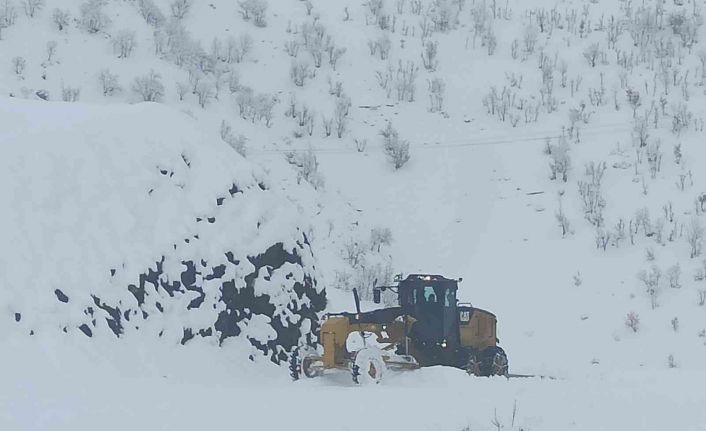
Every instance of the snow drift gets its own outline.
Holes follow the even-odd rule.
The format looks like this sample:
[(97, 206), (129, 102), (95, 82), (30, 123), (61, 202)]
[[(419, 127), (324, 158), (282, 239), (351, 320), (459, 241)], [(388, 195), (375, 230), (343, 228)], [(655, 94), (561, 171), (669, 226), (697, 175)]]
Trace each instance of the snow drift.
[(0, 100), (0, 196), (4, 204), (0, 216), (0, 329), (12, 325), (30, 333), (45, 330), (81, 331), (87, 336), (124, 336), (137, 331), (185, 343), (194, 336), (215, 337), (220, 341), (230, 336), (246, 335), (253, 345), (278, 362), (293, 345), (315, 341), (317, 313), (325, 307), (325, 290), (317, 285), (314, 258), (301, 224), (304, 218), (290, 201), (267, 186), (266, 176), (218, 139), (199, 130), (190, 116), (156, 104), (107, 107), (8, 100)]

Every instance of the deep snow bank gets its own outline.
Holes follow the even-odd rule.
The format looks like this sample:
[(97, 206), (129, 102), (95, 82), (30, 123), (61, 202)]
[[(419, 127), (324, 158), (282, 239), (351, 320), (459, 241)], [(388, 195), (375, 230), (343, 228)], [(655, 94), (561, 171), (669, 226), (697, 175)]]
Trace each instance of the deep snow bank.
[(13, 325), (30, 333), (53, 329), (93, 335), (123, 336), (138, 331), (184, 343), (194, 336), (216, 336), (219, 340), (244, 333), (252, 343), (275, 359), (316, 330), (317, 313), (325, 307), (325, 291), (316, 282), (314, 259), (307, 239), (300, 227), (304, 219), (293, 204), (267, 187), (266, 176), (220, 141), (217, 136), (203, 133), (188, 115), (154, 104), (109, 107), (0, 99), (0, 196), (3, 203), (0, 225), (0, 329)]

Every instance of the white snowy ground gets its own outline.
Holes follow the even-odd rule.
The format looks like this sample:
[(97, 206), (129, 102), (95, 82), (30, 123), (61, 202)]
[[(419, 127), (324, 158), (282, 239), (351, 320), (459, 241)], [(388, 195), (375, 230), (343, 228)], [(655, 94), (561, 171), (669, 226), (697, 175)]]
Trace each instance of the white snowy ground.
[[(126, 430), (252, 429), (367, 430), (389, 429), (422, 430), (493, 430), (495, 414), (506, 430), (651, 430), (678, 429), (688, 431), (702, 430), (706, 417), (702, 384), (706, 376), (703, 371), (666, 370), (607, 370), (597, 367), (559, 380), (486, 378), (471, 378), (461, 371), (439, 367), (391, 375), (379, 386), (354, 387), (347, 373), (336, 373), (320, 379), (291, 383), (283, 369), (270, 364), (244, 362), (237, 342), (218, 348), (198, 341), (179, 349), (149, 340), (114, 341), (47, 337), (27, 339), (13, 336), (3, 339), (3, 359), (0, 371), (0, 424), (4, 430)], [(512, 423), (514, 405), (516, 409), (514, 427)]]
[[(291, 18), (294, 25), (305, 20), (302, 2), (271, 1), (268, 29), (259, 29), (238, 20), (232, 1), (198, 2), (189, 21), (190, 30), (208, 47), (212, 36), (249, 31), (257, 42), (250, 61), (238, 66), (243, 82), (259, 91), (279, 92), (282, 100), (272, 129), (236, 119), (231, 100), (215, 101), (204, 111), (192, 100), (177, 102), (173, 82), (186, 80), (186, 72), (151, 56), (151, 31), (128, 3), (110, 3), (115, 30), (133, 26), (138, 32), (139, 47), (131, 60), (115, 60), (106, 37), (87, 35), (74, 28), (59, 35), (49, 23), (49, 11), (60, 4), (52, 1), (35, 24), (21, 16), (16, 26), (4, 30), (3, 58), (21, 54), (29, 60), (25, 79), (19, 81), (7, 66), (0, 87), (21, 95), (21, 87), (46, 88), (58, 96), (62, 80), (68, 85), (83, 83), (81, 100), (93, 103), (132, 102), (130, 93), (105, 100), (92, 82), (100, 68), (110, 65), (127, 87), (132, 77), (156, 67), (169, 85), (165, 104), (190, 113), (213, 134), (222, 118), (232, 119), (235, 129), (250, 136), (251, 161), (265, 165), (274, 186), (307, 211), (321, 210), (324, 214), (314, 220), (322, 271), (331, 273), (351, 222), (393, 228), (394, 241), (389, 250), (397, 270), (435, 272), (463, 278), (461, 297), (498, 314), (500, 343), (508, 352), (512, 372), (553, 376), (557, 379), (476, 379), (455, 370), (437, 368), (390, 376), (379, 387), (353, 387), (345, 372), (310, 381), (290, 382), (286, 370), (260, 360), (255, 364), (242, 360), (244, 347), (237, 341), (220, 349), (196, 341), (182, 348), (141, 338), (122, 340), (42, 335), (34, 338), (4, 330), (0, 370), (0, 428), (12, 430), (155, 429), (183, 430), (196, 428), (317, 429), (493, 430), (495, 413), (506, 430), (702, 430), (706, 428), (706, 346), (699, 332), (706, 328), (706, 308), (697, 306), (695, 273), (700, 259), (690, 259), (684, 238), (662, 245), (640, 236), (634, 245), (600, 251), (593, 245), (594, 229), (584, 220), (576, 189), (586, 160), (632, 161), (632, 114), (624, 98), (619, 113), (607, 102), (582, 129), (582, 142), (571, 146), (572, 166), (569, 183), (549, 182), (548, 158), (542, 154), (545, 136), (556, 136), (567, 123), (567, 110), (587, 100), (586, 89), (597, 86), (599, 70), (606, 73), (608, 93), (618, 87), (619, 68), (611, 51), (608, 65), (588, 69), (581, 50), (594, 40), (605, 46), (605, 35), (598, 31), (583, 40), (562, 31), (539, 43), (568, 60), (570, 77), (584, 76), (581, 94), (572, 99), (567, 88), (556, 88), (560, 112), (541, 116), (538, 124), (511, 126), (487, 115), (480, 102), (490, 85), (504, 86), (504, 71), (525, 74), (525, 94), (536, 96), (540, 80), (535, 53), (526, 63), (509, 59), (510, 43), (527, 23), (527, 9), (555, 6), (545, 1), (513, 1), (513, 21), (495, 21), (499, 52), (488, 58), (484, 48), (464, 48), (471, 26), (468, 1), (459, 30), (434, 36), (441, 42), (438, 74), (446, 80), (448, 118), (426, 112), (425, 80), (433, 75), (421, 71), (418, 102), (390, 107), (372, 73), (386, 64), (368, 55), (365, 42), (381, 33), (373, 26), (364, 26), (364, 6), (348, 1), (353, 21), (341, 23), (343, 2), (315, 1), (315, 10), (339, 43), (348, 48), (335, 74), (328, 69), (299, 90), (287, 78), (289, 59), (280, 46), (292, 36), (283, 30)], [(645, 167), (607, 170), (604, 186), (608, 227), (645, 205), (657, 219), (669, 199), (682, 223), (693, 217), (693, 198), (705, 190), (703, 134), (688, 130), (677, 138), (668, 132), (671, 119), (667, 115), (654, 135), (663, 137), (663, 171), (652, 181)], [(333, 109), (324, 78), (329, 74), (341, 79), (355, 106), (383, 104), (377, 111), (353, 108), (350, 134), (342, 141), (318, 137), (282, 143), (295, 126), (293, 120), (280, 117), (290, 91), (325, 114)], [(646, 247), (654, 248), (660, 268), (681, 263), (683, 288), (661, 287), (658, 308), (653, 311), (635, 273), (650, 266), (644, 257)], [(297, 185), (280, 151), (310, 146), (316, 148), (326, 187), (320, 195)], [(378, 132), (388, 118), (412, 144), (412, 159), (402, 170), (394, 173), (381, 155)], [(673, 185), (681, 168), (672, 161), (672, 144), (682, 141), (686, 166), (694, 172), (694, 185), (681, 192)], [(575, 233), (563, 240), (554, 217), (559, 191), (565, 190), (564, 205)], [(50, 65), (46, 84), (39, 76), (45, 41), (59, 39), (58, 64)], [(418, 60), (420, 38), (408, 38), (405, 50), (399, 49), (400, 30), (393, 37), (392, 57)], [(588, 6), (595, 23), (601, 14), (620, 14), (618, 2), (603, 0)], [(331, 309), (353, 308), (350, 294), (331, 289)], [(693, 85), (689, 106), (697, 118), (704, 112), (703, 90)], [(631, 86), (641, 89), (653, 76), (639, 65), (629, 76)], [(623, 325), (629, 311), (639, 312), (642, 324), (637, 334)], [(690, 55), (681, 71), (690, 70), (692, 83), (701, 72), (694, 54)], [(368, 137), (368, 151), (357, 154), (351, 138)], [(338, 223), (332, 239), (324, 236), (326, 216)], [(562, 13), (589, 2), (562, 2), (557, 9)], [(642, 194), (639, 178), (648, 177), (649, 195)], [(659, 96), (646, 92), (644, 109)], [(626, 155), (610, 153), (619, 141)], [(668, 369), (667, 356), (674, 355), (677, 367)], [(679, 100), (679, 88), (670, 88), (672, 101)], [(677, 316), (680, 323), (676, 332), (669, 323)], [(624, 32), (622, 43), (627, 50), (632, 45)], [(414, 26), (418, 19), (407, 13), (405, 19)], [(577, 287), (572, 278), (579, 272), (582, 283)]]

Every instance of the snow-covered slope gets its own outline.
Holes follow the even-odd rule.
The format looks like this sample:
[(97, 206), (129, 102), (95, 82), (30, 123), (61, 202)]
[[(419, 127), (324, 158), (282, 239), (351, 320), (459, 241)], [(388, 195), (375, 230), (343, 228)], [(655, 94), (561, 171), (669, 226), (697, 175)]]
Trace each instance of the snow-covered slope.
[(244, 332), (251, 342), (280, 361), (280, 351), (310, 339), (326, 300), (321, 286), (317, 287), (315, 263), (307, 239), (300, 228), (302, 217), (286, 198), (268, 189), (266, 176), (219, 140), (217, 135), (201, 132), (191, 117), (163, 106), (150, 103), (112, 107), (30, 102), (5, 98), (0, 104), (3, 153), (1, 191), (5, 205), (0, 231), (2, 239), (2, 323), (5, 332), (22, 328), (25, 334), (49, 331), (122, 336), (136, 331), (184, 343), (197, 334), (224, 339)]

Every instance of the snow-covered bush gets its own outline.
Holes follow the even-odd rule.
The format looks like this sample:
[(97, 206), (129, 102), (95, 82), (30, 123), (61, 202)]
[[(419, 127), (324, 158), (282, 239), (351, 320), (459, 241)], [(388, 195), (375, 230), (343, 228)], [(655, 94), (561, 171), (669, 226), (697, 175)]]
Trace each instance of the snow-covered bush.
[(173, 0), (170, 4), (170, 11), (173, 18), (180, 20), (184, 18), (192, 6), (194, 0)]
[(226, 62), (230, 63), (232, 62), (241, 63), (252, 49), (253, 45), (252, 37), (246, 33), (242, 33), (237, 39), (233, 37), (228, 39), (226, 47)]
[(586, 59), (588, 63), (591, 67), (595, 67), (598, 61), (603, 53), (598, 43), (593, 43), (582, 53)]
[(118, 75), (112, 73), (107, 69), (103, 69), (99, 74), (98, 79), (102, 92), (104, 96), (111, 96), (122, 91), (121, 85), (119, 84)]
[(693, 258), (700, 256), (702, 250), (704, 235), (704, 229), (698, 217), (694, 216), (686, 227), (685, 237), (690, 247), (690, 257)]
[(136, 39), (135, 32), (131, 30), (121, 30), (114, 36), (112, 42), (114, 51), (117, 55), (118, 58), (127, 58), (131, 55), (137, 44)]
[(46, 63), (48, 64), (52, 64), (54, 60), (54, 56), (55, 56), (58, 45), (57, 41), (53, 40), (51, 40), (47, 42), (46, 47)]
[(52, 13), (52, 21), (57, 27), (59, 31), (63, 31), (69, 25), (70, 19), (70, 15), (68, 11), (59, 9), (60, 8), (55, 8)]
[(266, 20), (266, 13), (268, 5), (266, 0), (239, 0), (238, 3), (240, 9), (239, 11), (242, 17), (246, 21), (252, 20), (257, 27), (264, 27), (267, 25)]
[(26, 68), (26, 61), (23, 57), (17, 56), (12, 58), (12, 65), (14, 73), (19, 76), (23, 75)]
[(568, 178), (568, 172), (570, 168), (571, 162), (569, 154), (569, 146), (566, 138), (562, 136), (557, 144), (548, 144), (547, 149), (551, 160), (549, 165), (551, 173), (550, 179), (555, 180), (559, 178), (564, 182), (567, 182)]
[(299, 183), (302, 179), (317, 189), (323, 188), (324, 183), (323, 177), (318, 169), (319, 165), (316, 155), (313, 150), (310, 148), (303, 152), (292, 151), (285, 154), (287, 162), (296, 168), (297, 172), (297, 179)]
[(333, 119), (335, 123), (336, 131), (338, 139), (342, 138), (346, 130), (347, 126), (349, 112), (351, 105), (351, 101), (349, 97), (343, 94), (339, 97), (337, 97), (336, 102), (335, 110)]
[(62, 91), (62, 100), (65, 102), (77, 102), (80, 97), (80, 88), (74, 87), (66, 86), (62, 84), (61, 93)]
[(297, 59), (294, 59), (290, 67), (290, 76), (295, 85), (300, 87), (304, 85), (306, 81), (310, 76), (311, 71), (311, 67), (309, 63), (305, 61)]
[(148, 24), (154, 27), (158, 27), (164, 24), (166, 20), (165, 16), (163, 14), (159, 8), (154, 2), (153, 0), (138, 0), (138, 8), (141, 15), (145, 20)]
[(432, 72), (436, 70), (439, 62), (438, 57), (438, 42), (436, 41), (427, 40), (424, 44), (421, 56), (424, 68), (428, 71)]
[(442, 32), (446, 32), (456, 27), (458, 20), (458, 16), (462, 7), (459, 2), (452, 0), (433, 0), (430, 6), (428, 14), (429, 18), (434, 25), (434, 31)]
[(242, 156), (246, 158), (247, 150), (246, 146), (247, 144), (248, 138), (241, 134), (236, 136), (232, 131), (232, 127), (227, 121), (223, 120), (221, 124), (220, 133), (221, 139)]
[(5, 0), (0, 3), (0, 39), (2, 39), (2, 29), (10, 27), (15, 24), (17, 17), (17, 11), (14, 2), (11, 0)]
[(175, 85), (176, 91), (179, 98), (179, 101), (183, 101), (185, 96), (190, 92), (191, 92), (191, 88), (192, 88), (190, 84), (185, 82), (177, 82)]
[(668, 280), (671, 288), (681, 288), (680, 278), (681, 274), (681, 269), (678, 263), (667, 269), (666, 274)]
[(135, 77), (131, 88), (133, 92), (140, 97), (142, 101), (149, 102), (160, 102), (165, 93), (165, 89), (162, 83), (160, 74), (152, 70), (147, 75)]
[(371, 229), (370, 250), (371, 252), (376, 250), (379, 254), (382, 246), (389, 246), (392, 242), (392, 232), (389, 228), (385, 228), (379, 227)]
[(28, 17), (33, 18), (39, 10), (40, 11), (45, 5), (45, 0), (22, 0), (22, 4), (24, 8), (25, 13)]
[(344, 244), (343, 253), (344, 258), (350, 266), (354, 268), (358, 267), (363, 260), (366, 253), (366, 249), (365, 245), (353, 239), (351, 239)]
[(211, 98), (215, 97), (215, 87), (213, 82), (209, 79), (201, 79), (196, 85), (194, 92), (197, 96), (199, 105), (204, 109), (206, 105)]
[(110, 18), (103, 12), (103, 7), (107, 2), (107, 0), (87, 0), (80, 6), (80, 18), (79, 22), (83, 29), (89, 33), (97, 33), (105, 30), (111, 22)]
[(625, 321), (625, 325), (629, 328), (634, 332), (637, 333), (639, 329), (640, 319), (638, 314), (632, 311), (627, 314)]
[(390, 162), (394, 167), (397, 170), (404, 166), (410, 159), (409, 145), (410, 145), (408, 141), (400, 139), (397, 130), (393, 128), (391, 123), (389, 121), (386, 128), (380, 131), (380, 133), (383, 137), (383, 150)]
[(645, 290), (650, 298), (652, 310), (658, 306), (657, 298), (659, 291), (660, 281), (662, 274), (661, 270), (657, 266), (653, 264), (648, 273), (646, 270), (642, 270), (638, 273), (637, 277), (643, 284)]
[(571, 233), (570, 222), (565, 214), (563, 210), (563, 206), (561, 200), (559, 202), (559, 210), (555, 213), (555, 217), (561, 229), (562, 233), (562, 239)]
[(430, 104), (430, 112), (439, 112), (443, 110), (443, 106), (445, 90), (445, 84), (442, 78), (436, 77), (428, 81), (428, 85)]

